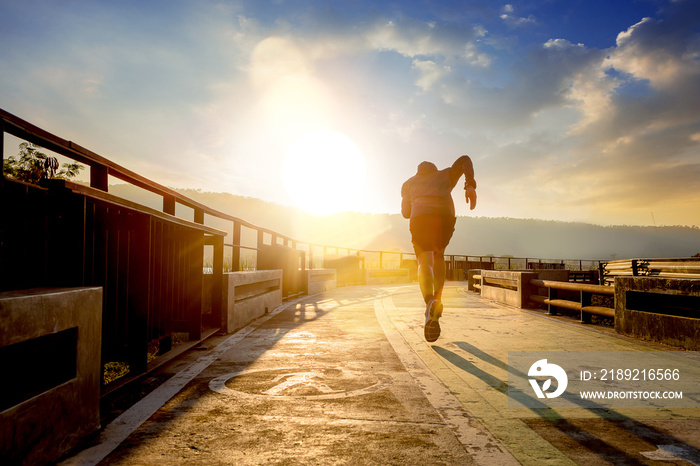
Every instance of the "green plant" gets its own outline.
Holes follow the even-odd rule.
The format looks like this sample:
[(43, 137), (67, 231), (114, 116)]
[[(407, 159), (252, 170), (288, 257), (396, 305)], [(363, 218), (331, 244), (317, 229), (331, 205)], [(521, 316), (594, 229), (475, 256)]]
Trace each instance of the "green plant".
[(37, 184), (44, 178), (54, 178), (69, 179), (77, 176), (84, 166), (76, 162), (63, 164), (59, 167), (58, 161), (55, 157), (49, 156), (42, 152), (41, 147), (28, 142), (24, 142), (19, 145), (19, 153), (17, 157), (9, 157), (3, 160), (3, 170), (6, 177), (20, 181)]

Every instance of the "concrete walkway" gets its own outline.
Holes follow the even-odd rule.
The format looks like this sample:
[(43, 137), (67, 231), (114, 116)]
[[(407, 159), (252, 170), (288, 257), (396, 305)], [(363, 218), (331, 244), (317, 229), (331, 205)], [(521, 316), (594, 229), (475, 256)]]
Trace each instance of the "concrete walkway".
[(618, 351), (663, 349), (614, 335), (611, 331), (491, 303), (466, 290), (465, 283), (449, 282), (444, 295), (443, 334), (433, 345), (423, 339), (423, 309), (417, 285), (342, 288), (289, 303), (233, 335), (216, 337), (168, 367), (157, 377), (168, 380), (106, 426), (96, 443), (68, 460), (64, 464), (278, 464), (443, 464), (696, 464), (700, 465), (700, 409), (540, 409), (508, 408), (508, 351)]

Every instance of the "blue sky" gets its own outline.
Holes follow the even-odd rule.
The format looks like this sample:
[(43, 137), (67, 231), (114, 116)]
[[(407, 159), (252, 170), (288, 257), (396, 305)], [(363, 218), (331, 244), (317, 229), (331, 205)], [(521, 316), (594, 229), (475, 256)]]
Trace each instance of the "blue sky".
[[(457, 214), (640, 225), (700, 225), (700, 2), (692, 0), (577, 0), (364, 2), (298, 1), (0, 1), (0, 107), (167, 186), (227, 192), (311, 208), (314, 202), (364, 212), (398, 212), (400, 185), (424, 159), (444, 168), (464, 153), (473, 157), (478, 183), (479, 207), (470, 213), (457, 188)], [(291, 154), (302, 151), (328, 158), (321, 171), (309, 169), (306, 178), (289, 167), (307, 163)], [(18, 143), (8, 139), (6, 151), (14, 153)], [(300, 141), (314, 142), (299, 149)]]

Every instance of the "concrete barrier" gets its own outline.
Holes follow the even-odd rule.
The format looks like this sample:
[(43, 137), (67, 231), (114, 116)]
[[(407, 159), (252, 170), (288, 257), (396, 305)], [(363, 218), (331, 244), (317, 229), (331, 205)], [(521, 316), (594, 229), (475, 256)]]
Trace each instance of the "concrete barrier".
[[(565, 299), (580, 300), (580, 292), (575, 292), (564, 290), (550, 290), (547, 288), (540, 288), (534, 287), (529, 291), (533, 294), (545, 296), (551, 299)], [(570, 273), (568, 270), (562, 269), (538, 269), (530, 271), (536, 273), (539, 280), (548, 280), (565, 282), (569, 282)], [(527, 307), (527, 301), (524, 301), (525, 307)]]
[(335, 269), (313, 269), (311, 270), (307, 270), (307, 282), (308, 288), (307, 293), (310, 295), (337, 288), (337, 277)]
[(53, 462), (78, 444), (81, 439), (100, 428), (100, 400), (102, 305), (102, 288), (69, 288), (64, 289), (39, 289), (0, 293), (0, 361), (2, 361), (3, 379), (0, 385), (0, 456), (5, 464), (44, 464)]
[(262, 270), (258, 271), (247, 271), (227, 273), (223, 274), (222, 323), (224, 333), (229, 333), (243, 327), (255, 319), (274, 309), (282, 304), (282, 270)]
[(615, 329), (618, 333), (695, 351), (700, 350), (700, 279), (637, 277), (618, 277), (614, 278), (615, 288)]
[(336, 282), (338, 286), (348, 286), (362, 284), (364, 276), (361, 275), (361, 263), (363, 263), (362, 259), (356, 255), (336, 256), (328, 255), (324, 257), (323, 267), (326, 269), (331, 269), (336, 271)]
[(485, 298), (500, 302), (509, 305), (517, 307), (523, 307), (527, 304), (529, 296), (533, 291), (533, 287), (529, 284), (529, 280), (537, 278), (537, 273), (531, 272), (509, 271), (481, 270), (481, 296)]
[(396, 269), (366, 269), (365, 273), (366, 279), (366, 284), (371, 285), (402, 283), (410, 283), (410, 269), (406, 268), (400, 268)]

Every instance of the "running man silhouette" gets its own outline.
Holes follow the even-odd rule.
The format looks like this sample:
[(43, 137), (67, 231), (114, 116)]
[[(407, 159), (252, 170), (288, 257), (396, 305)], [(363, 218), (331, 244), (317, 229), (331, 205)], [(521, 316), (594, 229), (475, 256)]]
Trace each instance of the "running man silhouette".
[(463, 155), (449, 168), (440, 171), (432, 162), (423, 162), (418, 165), (417, 173), (403, 184), (401, 190), (402, 201), (401, 210), (404, 218), (410, 219), (410, 230), (412, 237), (412, 242), (418, 263), (418, 279), (421, 292), (426, 305), (424, 334), (427, 341), (432, 342), (437, 340), (441, 331), (439, 323), (443, 308), (441, 298), (446, 275), (444, 252), (453, 235), (456, 219), (454, 204), (451, 193), (463, 174), (465, 178), (465, 199), (471, 210), (475, 208), (477, 199), (473, 165), (469, 156)]

